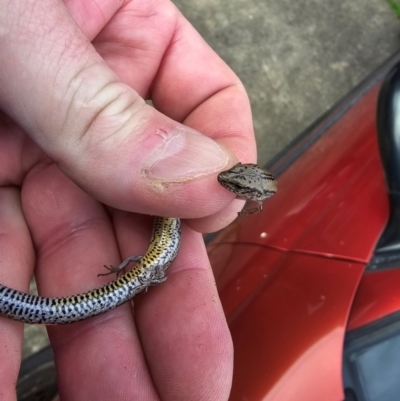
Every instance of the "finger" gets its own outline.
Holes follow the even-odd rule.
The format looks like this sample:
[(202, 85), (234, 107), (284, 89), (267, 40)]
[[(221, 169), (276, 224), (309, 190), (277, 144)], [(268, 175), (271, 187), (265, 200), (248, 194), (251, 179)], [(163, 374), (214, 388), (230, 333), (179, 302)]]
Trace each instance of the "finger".
[(219, 401), (228, 399), (231, 386), (233, 363), (233, 350), (231, 338), (215, 284), (214, 278), (209, 265), (201, 236), (184, 228), (182, 249), (175, 264), (170, 269), (167, 283), (155, 289), (153, 298), (141, 298), (137, 309), (137, 322), (140, 335), (151, 373), (155, 384), (165, 400), (198, 401), (196, 400)]
[[(166, 0), (138, 1), (129, 1), (121, 9), (118, 3), (107, 0), (87, 4), (79, 0), (70, 0), (65, 2), (72, 16), (102, 56), (123, 81), (132, 87), (143, 97), (150, 97), (158, 110), (177, 121), (183, 122), (214, 139), (220, 139), (243, 162), (254, 162), (256, 157), (255, 144), (250, 105), (245, 89), (236, 75), (210, 47), (179, 11), (172, 2)], [(114, 43), (126, 43), (125, 48), (111, 49)], [(90, 16), (91, 24), (86, 23)]]
[[(199, 217), (218, 211), (224, 201), (228, 204), (231, 196), (216, 183), (216, 173), (234, 163), (234, 157), (216, 142), (164, 116), (145, 103), (134, 90), (120, 81), (95, 50), (71, 19), (62, 2), (54, 0), (35, 1), (17, 0), (11, 3), (4, 1), (0, 2), (0, 22), (3, 27), (3, 39), (0, 43), (3, 63), (0, 60), (0, 106), (12, 116), (58, 164), (62, 170), (80, 186), (100, 200), (118, 208), (154, 214), (188, 217)], [(206, 193), (214, 196), (199, 197)]]
[[(0, 188), (0, 284), (26, 292), (29, 290), (29, 282), (34, 264), (34, 253), (30, 235), (25, 222), (21, 208), (20, 197), (20, 193), (15, 187)], [(0, 315), (0, 379), (1, 399), (7, 401), (15, 400), (15, 385), (18, 375), (20, 363), (23, 334), (23, 324), (11, 320)]]
[[(95, 288), (110, 280), (109, 276), (98, 278), (97, 274), (103, 272), (103, 264), (118, 264), (120, 260), (118, 249), (109, 218), (102, 206), (87, 195), (61, 173), (54, 165), (35, 168), (25, 179), (22, 198), (25, 212), (38, 254), (37, 281), (40, 295), (52, 297), (75, 294)], [(112, 311), (85, 321), (66, 326), (55, 326), (47, 328), (55, 356), (59, 389), (62, 400), (100, 400), (107, 399), (130, 400), (134, 399), (147, 400), (156, 400), (157, 396), (141, 349), (129, 303)], [(136, 249), (140, 254), (144, 249)]]
[(238, 213), (243, 209), (244, 205), (244, 201), (234, 199), (230, 204), (225, 207), (222, 211), (200, 219), (196, 219), (186, 220), (187, 225), (194, 230), (200, 233), (211, 233), (216, 232), (232, 223), (238, 217)]
[[(151, 97), (156, 106), (165, 114), (192, 127), (214, 139), (218, 140), (231, 150), (242, 161), (255, 162), (256, 154), (251, 112), (247, 95), (240, 81), (232, 71), (205, 42), (170, 1), (156, 0), (145, 2), (131, 1), (118, 10), (116, 5), (112, 10), (108, 0), (96, 3), (96, 7), (85, 6), (78, 0), (67, 2), (71, 14), (95, 45), (96, 49), (124, 82), (130, 85), (142, 96)], [(238, 202), (233, 202), (227, 208), (225, 199), (222, 211), (190, 222), (191, 227), (200, 232), (216, 231), (237, 218)], [(84, 22), (89, 12), (98, 25), (90, 24), (90, 30)], [(111, 50), (114, 43), (126, 43), (124, 49)], [(103, 18), (96, 18), (100, 8)], [(108, 23), (103, 28), (104, 20)], [(199, 193), (197, 199), (204, 194)], [(128, 63), (131, 68), (125, 68)]]
[[(156, 77), (152, 85), (152, 99), (156, 108), (170, 117), (206, 134), (231, 150), (241, 162), (256, 162), (256, 150), (250, 105), (245, 89), (237, 76), (208, 45), (193, 27), (183, 16), (179, 15), (173, 38), (165, 54)], [(170, 89), (172, 81), (174, 85), (173, 90)]]
[[(168, 280), (161, 285), (150, 288), (148, 292), (135, 299), (135, 314), (141, 341), (155, 385), (163, 400), (184, 401), (212, 400), (219, 401), (227, 400), (231, 385), (233, 361), (233, 352), (230, 334), (221, 305), (201, 235), (195, 233), (183, 225), (181, 248), (177, 258), (167, 272)], [(116, 212), (114, 219), (121, 248), (124, 257), (133, 253), (132, 245), (136, 238), (131, 229), (133, 217), (121, 212)]]

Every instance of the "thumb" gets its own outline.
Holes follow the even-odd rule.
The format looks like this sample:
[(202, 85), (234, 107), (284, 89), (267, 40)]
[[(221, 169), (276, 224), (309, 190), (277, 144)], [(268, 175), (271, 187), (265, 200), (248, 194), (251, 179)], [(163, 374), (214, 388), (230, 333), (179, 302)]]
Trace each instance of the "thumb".
[[(232, 197), (217, 184), (216, 173), (234, 163), (234, 157), (215, 141), (166, 117), (147, 105), (133, 89), (121, 82), (96, 51), (74, 22), (61, 1), (45, 0), (38, 2), (34, 0), (0, 0), (0, 25), (2, 29), (2, 39), (0, 43), (0, 107), (8, 114), (14, 118), (39, 145), (59, 166), (61, 170), (85, 190), (101, 201), (114, 207), (137, 212), (178, 217), (200, 217), (218, 211), (223, 203), (228, 203)], [(207, 195), (213, 193), (212, 199)]]

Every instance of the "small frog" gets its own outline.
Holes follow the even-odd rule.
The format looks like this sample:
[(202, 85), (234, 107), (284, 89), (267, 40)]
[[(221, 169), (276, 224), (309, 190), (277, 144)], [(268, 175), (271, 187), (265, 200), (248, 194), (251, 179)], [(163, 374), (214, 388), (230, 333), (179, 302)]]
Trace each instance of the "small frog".
[(262, 210), (264, 200), (274, 195), (277, 191), (278, 184), (274, 176), (262, 168), (255, 164), (246, 164), (238, 163), (227, 171), (221, 172), (218, 176), (218, 182), (226, 189), (236, 194), (238, 199), (257, 202), (257, 207), (243, 210), (237, 214), (241, 215), (245, 215), (257, 213)]

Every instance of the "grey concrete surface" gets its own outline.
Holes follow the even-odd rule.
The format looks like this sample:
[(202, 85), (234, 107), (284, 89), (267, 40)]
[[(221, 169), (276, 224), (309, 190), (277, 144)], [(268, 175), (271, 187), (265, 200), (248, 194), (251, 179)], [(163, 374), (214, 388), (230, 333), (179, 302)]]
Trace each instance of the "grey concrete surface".
[(258, 147), (259, 162), (266, 162), (385, 60), (400, 48), (400, 24), (384, 0), (296, 0), (174, 0), (175, 4), (212, 47), (240, 77), (248, 92), (251, 101)]
[[(324, 112), (386, 59), (400, 48), (400, 22), (394, 16), (384, 0), (336, 0), (332, 1), (316, 0), (196, 0), (174, 0), (175, 3), (211, 46), (239, 76), (247, 89), (253, 109), (255, 130), (259, 149), (259, 161), (265, 163)], [(47, 338), (43, 327), (27, 326), (24, 357), (47, 344)]]

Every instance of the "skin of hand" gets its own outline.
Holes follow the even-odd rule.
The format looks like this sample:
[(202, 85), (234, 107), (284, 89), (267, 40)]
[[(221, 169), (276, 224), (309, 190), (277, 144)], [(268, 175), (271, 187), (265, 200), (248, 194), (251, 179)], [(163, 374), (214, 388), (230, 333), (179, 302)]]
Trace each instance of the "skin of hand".
[[(0, 283), (27, 292), (34, 268), (40, 294), (44, 296), (65, 296), (98, 287), (111, 279), (97, 276), (104, 264), (116, 265), (128, 255), (144, 253), (151, 236), (151, 214), (184, 218), (181, 249), (176, 260), (169, 269), (167, 282), (135, 298), (135, 313), (129, 303), (103, 315), (73, 325), (48, 327), (48, 332), (55, 356), (61, 400), (228, 400), (233, 364), (233, 347), (200, 231), (211, 231), (224, 226), (235, 218), (240, 204), (216, 182), (217, 173), (232, 166), (237, 158), (243, 162), (255, 162), (255, 147), (249, 102), (242, 85), (236, 76), (208, 46), (169, 0), (67, 0), (63, 2), (56, 0), (0, 0), (0, 107), (2, 111), (0, 118)], [(14, 400), (22, 340), (22, 324), (0, 317), (0, 398), (5, 401)], [(152, 99), (155, 108), (146, 105), (143, 99)]]

